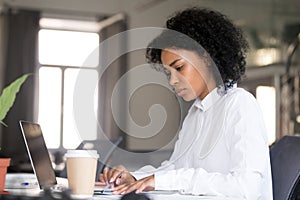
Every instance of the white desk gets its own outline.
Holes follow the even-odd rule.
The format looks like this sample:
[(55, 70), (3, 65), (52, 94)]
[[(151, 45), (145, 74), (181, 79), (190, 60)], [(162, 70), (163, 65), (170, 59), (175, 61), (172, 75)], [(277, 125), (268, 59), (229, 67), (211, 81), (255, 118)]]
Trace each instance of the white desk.
[[(28, 196), (43, 196), (42, 191), (43, 190), (40, 190), (36, 180), (35, 175), (31, 174), (8, 174), (7, 176), (6, 185), (6, 189), (9, 193), (13, 195)], [(143, 193), (150, 197), (150, 199), (155, 200), (185, 200), (189, 199), (194, 200), (240, 200), (242, 199), (234, 198), (228, 198), (213, 196), (200, 196), (186, 195), (182, 195), (176, 192), (175, 193), (171, 191), (152, 191)], [(93, 195), (95, 196), (91, 199), (94, 200), (106, 200), (110, 199), (113, 200), (117, 200), (121, 199), (122, 195)], [(58, 184), (67, 186), (67, 179), (61, 178), (57, 178), (57, 180)], [(24, 180), (29, 183), (28, 188), (12, 187), (15, 186), (19, 186), (21, 182), (25, 181)], [(19, 188), (17, 189), (7, 189), (9, 188)]]
[[(243, 199), (235, 198), (228, 198), (213, 196), (197, 196), (189, 195), (173, 194), (157, 194), (145, 193), (150, 199), (155, 200), (241, 200)], [(117, 200), (121, 198), (121, 196), (113, 195), (98, 195), (100, 196), (95, 196), (94, 195), (93, 200), (104, 200), (115, 199)]]
[[(200, 196), (186, 195), (182, 195), (178, 193), (168, 194), (161, 194), (150, 192), (146, 193), (143, 194), (145, 194), (153, 200), (241, 200), (243, 199), (235, 198), (228, 198), (213, 196)], [(37, 188), (35, 189), (6, 189), (8, 190), (10, 194), (14, 195), (31, 196), (39, 196), (41, 191)], [(121, 199), (121, 195), (96, 195), (90, 200), (119, 200)]]

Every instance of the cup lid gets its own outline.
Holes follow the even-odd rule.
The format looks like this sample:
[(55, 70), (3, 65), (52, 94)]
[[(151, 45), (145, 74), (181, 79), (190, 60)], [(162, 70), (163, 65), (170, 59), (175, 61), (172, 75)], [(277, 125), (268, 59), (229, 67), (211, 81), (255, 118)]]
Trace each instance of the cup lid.
[(82, 157), (86, 157), (90, 158), (90, 157), (98, 159), (99, 157), (99, 155), (96, 150), (68, 150), (66, 154), (64, 155), (68, 158)]

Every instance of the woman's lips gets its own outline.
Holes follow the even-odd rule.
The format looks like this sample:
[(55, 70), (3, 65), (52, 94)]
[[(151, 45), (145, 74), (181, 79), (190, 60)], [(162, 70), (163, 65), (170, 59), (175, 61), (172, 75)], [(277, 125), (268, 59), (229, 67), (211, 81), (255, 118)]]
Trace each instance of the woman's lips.
[(178, 96), (180, 96), (184, 95), (185, 91), (184, 87), (183, 89), (175, 89), (176, 92)]

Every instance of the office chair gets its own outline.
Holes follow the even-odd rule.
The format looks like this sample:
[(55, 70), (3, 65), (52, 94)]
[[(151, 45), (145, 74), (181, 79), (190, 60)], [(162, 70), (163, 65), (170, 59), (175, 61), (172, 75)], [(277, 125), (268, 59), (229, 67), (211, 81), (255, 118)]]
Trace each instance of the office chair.
[[(108, 164), (110, 158), (113, 152), (119, 145), (122, 142), (123, 138), (121, 135), (120, 137), (115, 140), (113, 140), (110, 142), (109, 142), (106, 140), (86, 140), (82, 141), (78, 147), (75, 149), (82, 150), (80, 149), (92, 150), (96, 150), (100, 156), (100, 159), (98, 160), (96, 174), (95, 180), (98, 181), (98, 174), (99, 174), (103, 171), (104, 167)], [(65, 165), (64, 169), (60, 172), (59, 176), (62, 177), (67, 178), (67, 166)]]
[(273, 189), (273, 200), (292, 200), (299, 199), (300, 174), (300, 137), (296, 136), (284, 136), (271, 147), (270, 152), (271, 167), (272, 171)]

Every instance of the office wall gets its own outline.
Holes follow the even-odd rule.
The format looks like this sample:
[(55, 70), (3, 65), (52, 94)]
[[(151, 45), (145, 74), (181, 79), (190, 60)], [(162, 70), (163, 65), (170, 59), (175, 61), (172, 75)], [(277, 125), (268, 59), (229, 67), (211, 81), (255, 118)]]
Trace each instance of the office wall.
[[(5, 61), (6, 47), (6, 36), (7, 36), (5, 31), (6, 29), (6, 25), (5, 20), (3, 15), (1, 15), (1, 5), (0, 7), (0, 30), (3, 30), (1, 31), (0, 32), (0, 66), (0, 95), (2, 92), (2, 90), (4, 86), (3, 82), (4, 76), (4, 70), (5, 66), (4, 65)], [(2, 138), (2, 125), (0, 125), (0, 138)]]
[(5, 46), (6, 42), (5, 44), (6, 38), (5, 40), (6, 34), (5, 29), (6, 25), (5, 23), (4, 16), (2, 14), (3, 11), (2, 2), (3, 4), (2, 0), (0, 0), (0, 33), (0, 66), (0, 93), (3, 86), (3, 80), (4, 62), (5, 54), (6, 50)]
[[(3, 87), (3, 76), (4, 66), (5, 68), (4, 64), (5, 54), (6, 50), (5, 45), (6, 44), (5, 41), (6, 41), (5, 38), (6, 36), (5, 31), (0, 31), (0, 53), (1, 51), (0, 58), (0, 92)], [(0, 30), (5, 30), (5, 26), (6, 26), (4, 19), (4, 18), (0, 13)]]

